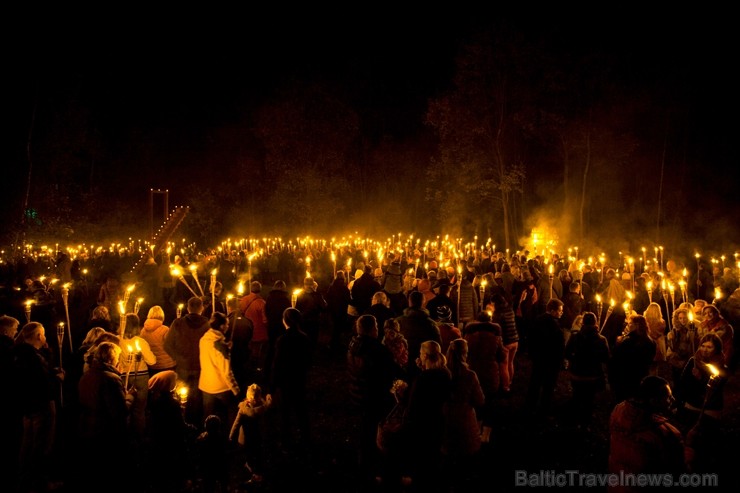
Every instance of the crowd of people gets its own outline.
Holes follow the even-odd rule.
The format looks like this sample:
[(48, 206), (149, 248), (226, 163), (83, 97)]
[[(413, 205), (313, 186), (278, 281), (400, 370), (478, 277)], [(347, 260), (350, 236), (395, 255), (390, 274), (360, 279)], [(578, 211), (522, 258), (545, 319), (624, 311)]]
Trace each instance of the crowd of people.
[[(477, 251), (461, 258), (421, 260), (418, 250), (369, 256), (361, 249), (342, 248), (339, 262), (325, 248), (300, 250), (279, 249), (255, 262), (243, 252), (150, 256), (107, 255), (71, 260), (64, 252), (41, 261), (24, 258), (4, 263), (3, 315), (0, 322), (4, 387), (15, 397), (2, 407), (7, 457), (19, 457), (0, 474), (9, 491), (92, 490), (91, 469), (113, 479), (106, 489), (131, 489), (131, 470), (147, 475), (152, 491), (227, 491), (235, 475), (226, 456), (238, 454), (244, 464), (236, 474), (245, 488), (268, 483), (263, 435), (274, 425), (285, 455), (311, 454), (313, 417), (306, 389), (319, 350), (345, 362), (348, 382), (346, 412), (357, 417), (357, 485), (388, 491), (449, 491), (470, 488), (475, 459), (490, 442), (499, 404), (511, 398), (519, 358), (532, 362), (521, 411), (534, 420), (557, 425), (551, 404), (558, 379), (565, 373), (572, 391), (568, 418), (576, 429), (589, 432), (596, 400), (608, 389), (613, 395), (609, 467), (610, 472), (711, 472), (722, 422), (723, 390), (738, 364), (733, 325), (740, 323), (739, 273), (698, 271), (689, 283), (697, 289), (666, 289), (665, 280), (688, 283), (675, 261), (638, 275), (626, 265), (589, 265), (567, 257)], [(79, 458), (62, 471), (50, 461), (61, 451)], [(133, 311), (119, 301), (140, 296)], [(173, 277), (173, 264), (192, 275)], [(397, 426), (383, 427), (393, 418)]]

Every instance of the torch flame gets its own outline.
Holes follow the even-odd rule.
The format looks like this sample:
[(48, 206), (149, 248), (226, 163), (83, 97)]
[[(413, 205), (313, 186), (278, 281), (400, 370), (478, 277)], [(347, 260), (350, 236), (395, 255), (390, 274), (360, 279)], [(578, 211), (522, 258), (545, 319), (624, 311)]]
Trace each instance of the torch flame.
[(719, 371), (715, 366), (709, 363), (707, 363), (706, 366), (711, 373), (713, 378), (719, 376), (720, 372)]

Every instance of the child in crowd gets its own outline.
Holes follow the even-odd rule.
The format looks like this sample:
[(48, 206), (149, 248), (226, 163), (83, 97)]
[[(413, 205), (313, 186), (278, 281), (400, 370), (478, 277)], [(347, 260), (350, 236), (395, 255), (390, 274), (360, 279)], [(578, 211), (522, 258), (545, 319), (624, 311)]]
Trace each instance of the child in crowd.
[(263, 478), (262, 474), (264, 463), (262, 436), (263, 417), (272, 404), (272, 398), (270, 394), (263, 395), (261, 387), (255, 383), (247, 387), (246, 398), (239, 404), (237, 416), (232, 426), (229, 438), (232, 442), (236, 439), (246, 455), (245, 469), (252, 475), (247, 483), (256, 483), (261, 482)]

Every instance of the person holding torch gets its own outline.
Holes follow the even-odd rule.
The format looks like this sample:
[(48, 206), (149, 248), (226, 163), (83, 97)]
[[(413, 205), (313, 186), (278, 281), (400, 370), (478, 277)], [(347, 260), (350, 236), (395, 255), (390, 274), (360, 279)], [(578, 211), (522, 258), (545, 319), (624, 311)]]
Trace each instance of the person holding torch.
[(187, 396), (188, 387), (178, 385), (176, 372), (172, 370), (164, 370), (151, 377), (148, 382), (149, 435), (152, 458), (156, 458), (156, 469), (167, 473), (152, 475), (152, 481), (156, 491), (183, 491), (189, 470), (188, 442), (196, 433), (196, 428), (192, 425), (187, 423), (181, 410), (183, 395)]
[(685, 366), (675, 392), (678, 403), (677, 417), (686, 437), (687, 444), (690, 448), (689, 461), (693, 471), (707, 471), (718, 459), (717, 444), (722, 442), (721, 420), (724, 403), (723, 390), (728, 374), (722, 350), (722, 341), (716, 334), (710, 333), (701, 337), (699, 348)]
[(132, 435), (140, 444), (145, 438), (147, 400), (149, 373), (149, 366), (155, 364), (157, 360), (146, 339), (140, 337), (141, 329), (139, 318), (135, 313), (127, 313), (124, 318), (125, 320), (124, 333), (120, 343), (122, 351), (120, 359), (119, 369), (124, 375), (127, 390), (131, 388), (135, 389), (135, 396), (131, 410), (131, 425)]

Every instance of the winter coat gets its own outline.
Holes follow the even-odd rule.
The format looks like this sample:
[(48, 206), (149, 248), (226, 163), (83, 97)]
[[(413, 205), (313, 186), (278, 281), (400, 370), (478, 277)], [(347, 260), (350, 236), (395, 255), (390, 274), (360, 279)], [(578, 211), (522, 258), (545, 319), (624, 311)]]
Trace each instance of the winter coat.
[(464, 333), (464, 337), (468, 344), (469, 351), (468, 356), (468, 363), (471, 370), (475, 372), (485, 395), (488, 399), (492, 399), (500, 387), (500, 373), (499, 364), (504, 362), (506, 356), (501, 335), (501, 326), (488, 322), (474, 322), (467, 326)]
[(209, 329), (199, 341), (199, 357), (201, 369), (198, 387), (201, 391), (211, 394), (218, 394), (224, 392), (231, 391), (234, 395), (238, 395), (240, 390), (231, 368), (230, 355), (230, 350), (225, 340), (225, 336), (221, 331), (213, 329)]
[(188, 375), (197, 374), (200, 370), (199, 347), (200, 339), (210, 327), (209, 320), (197, 313), (190, 313), (173, 321), (169, 331), (165, 338), (165, 350), (176, 362), (178, 376), (183, 379)]
[[(622, 472), (634, 474), (643, 473), (674, 473), (674, 478), (686, 470), (682, 437), (678, 429), (668, 422), (667, 418), (653, 413), (643, 407), (632, 399), (619, 403), (614, 409), (610, 417), (610, 445), (608, 467), (609, 473), (618, 474)], [(626, 486), (609, 491), (642, 491), (642, 488), (630, 488)]]
[(351, 402), (379, 420), (387, 414), (395, 403), (390, 390), (394, 380), (401, 376), (394, 361), (391, 351), (375, 337), (363, 335), (355, 335), (350, 341), (347, 356), (347, 367), (349, 378), (349, 393)]
[(351, 293), (352, 299), (351, 303), (356, 309), (358, 313), (363, 314), (371, 305), (373, 295), (382, 289), (380, 285), (373, 277), (370, 273), (363, 273), (359, 278), (354, 280), (351, 289)]
[(80, 437), (87, 446), (93, 447), (93, 450), (101, 450), (111, 451), (115, 450), (122, 444), (127, 443), (127, 420), (128, 408), (121, 375), (117, 370), (109, 365), (93, 361), (91, 367), (81, 378), (78, 386), (80, 406)]
[(612, 351), (612, 356), (608, 364), (608, 375), (610, 384), (618, 401), (634, 395), (639, 386), (641, 379), (648, 375), (656, 353), (656, 343), (646, 335), (642, 335), (632, 330), (626, 337), (616, 344)]
[(469, 322), (475, 319), (479, 311), (479, 300), (477, 291), (467, 279), (463, 278), (462, 282), (454, 286), (450, 293), (450, 299), (459, 306), (459, 311), (457, 319), (458, 322)]
[(250, 293), (249, 295), (242, 298), (239, 305), (241, 313), (253, 323), (253, 331), (252, 342), (263, 342), (268, 341), (268, 321), (266, 311), (266, 300), (257, 293)]
[(19, 406), (21, 414), (28, 415), (46, 410), (56, 394), (57, 384), (49, 360), (50, 356), (47, 349), (38, 350), (33, 346), (22, 341), (12, 349), (14, 369), (12, 373), (13, 388), (9, 395), (12, 395)]
[(261, 398), (257, 401), (251, 401), (246, 399), (239, 403), (237, 415), (232, 425), (229, 437), (232, 442), (236, 437), (237, 443), (242, 446), (248, 445), (249, 440), (256, 438), (253, 436), (255, 431), (251, 428), (256, 428), (260, 426), (259, 419), (264, 416), (268, 409), (271, 407), (272, 399)]
[(404, 315), (395, 319), (399, 324), (401, 334), (408, 340), (409, 356), (408, 368), (413, 372), (416, 365), (415, 361), (419, 356), (421, 344), (426, 341), (433, 340), (441, 344), (441, 337), (439, 329), (437, 325), (429, 316), (428, 310), (409, 307), (404, 311)]
[(450, 385), (450, 396), (444, 406), (445, 423), (443, 445), (443, 452), (452, 456), (471, 456), (480, 449), (481, 445), (480, 429), (475, 409), (480, 409), (485, 403), (484, 394), (475, 372), (468, 368), (464, 368), (460, 375), (453, 376)]
[(150, 348), (156, 359), (155, 363), (151, 364), (150, 368), (159, 370), (175, 368), (176, 362), (165, 350), (164, 346), (166, 337), (170, 329), (161, 321), (157, 319), (145, 319), (140, 336), (148, 343)]
[(597, 326), (584, 326), (580, 330), (574, 333), (570, 338), (565, 348), (565, 357), (569, 362), (569, 370), (571, 380), (596, 382), (603, 388), (605, 381), (605, 368), (610, 356), (608, 343), (605, 337), (599, 334)]
[(307, 377), (311, 366), (313, 347), (311, 341), (306, 333), (297, 328), (289, 328), (277, 339), (271, 374), (273, 389), (281, 389), (288, 392), (305, 392)]

